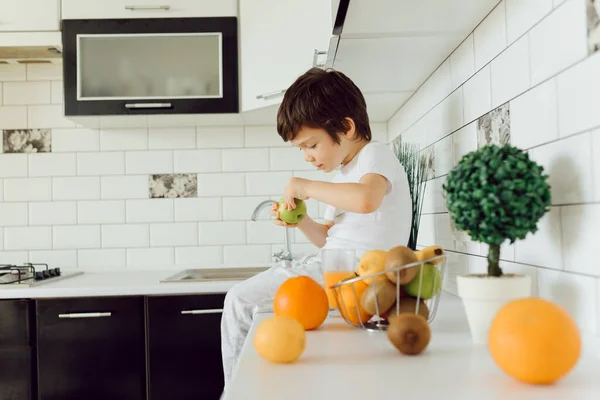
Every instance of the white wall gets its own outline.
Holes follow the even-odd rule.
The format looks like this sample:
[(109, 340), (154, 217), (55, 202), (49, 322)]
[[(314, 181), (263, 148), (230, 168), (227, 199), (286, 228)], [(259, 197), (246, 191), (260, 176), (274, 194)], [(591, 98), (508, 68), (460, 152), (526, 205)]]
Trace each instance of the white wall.
[[(270, 263), (272, 253), (283, 248), (284, 230), (269, 222), (269, 210), (263, 210), (260, 222), (249, 221), (254, 207), (266, 199), (279, 199), (288, 180), (292, 175), (322, 180), (329, 177), (304, 162), (301, 152), (281, 140), (274, 126), (235, 126), (225, 127), (193, 126), (180, 128), (92, 130), (77, 126), (62, 116), (62, 65), (0, 65), (0, 132), (16, 130), (37, 134), (49, 129), (51, 136), (51, 153), (8, 154), (12, 146), (5, 144), (0, 159), (0, 263), (44, 262), (64, 268), (96, 269), (101, 268), (179, 268), (184, 265), (199, 266), (215, 266), (219, 264)], [(197, 177), (197, 196), (190, 198), (149, 198), (149, 176), (159, 174), (185, 173)], [(298, 230), (292, 234), (294, 256), (300, 256), (315, 250)], [(387, 142), (387, 124), (373, 124), (374, 138)], [(309, 214), (318, 219), (324, 210), (323, 206), (311, 200), (308, 204)]]
[[(450, 222), (441, 187), (448, 172), (465, 153), (476, 149), (479, 143), (486, 143), (485, 133), (477, 131), (480, 118), (492, 110), (492, 142), (498, 142), (498, 128), (509, 129), (511, 143), (530, 152), (531, 156), (546, 168), (552, 188), (552, 209), (539, 223), (537, 233), (501, 250), (502, 266), (506, 272), (526, 273), (534, 278), (537, 293), (566, 307), (584, 331), (593, 335), (600, 335), (600, 259), (594, 255), (600, 240), (600, 52), (592, 53), (588, 48), (586, 5), (593, 11), (592, 0), (503, 0), (440, 66), (388, 123), (390, 140), (401, 136), (402, 140), (419, 143), (423, 148), (435, 146), (435, 178), (428, 183), (419, 243), (423, 245), (438, 243), (450, 251), (448, 289), (455, 292), (455, 274), (485, 272), (487, 245), (472, 242), (466, 234), (454, 230)], [(509, 124), (501, 125), (500, 118), (509, 119)]]

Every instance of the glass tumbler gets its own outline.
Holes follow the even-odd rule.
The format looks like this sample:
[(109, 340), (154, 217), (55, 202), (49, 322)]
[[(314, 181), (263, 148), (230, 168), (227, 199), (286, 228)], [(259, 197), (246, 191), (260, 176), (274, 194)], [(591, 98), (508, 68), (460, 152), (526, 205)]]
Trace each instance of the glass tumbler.
[(323, 276), (330, 309), (337, 309), (337, 304), (333, 290), (329, 289), (329, 287), (338, 283), (339, 281), (352, 275), (356, 269), (357, 263), (355, 256), (355, 251), (352, 249), (323, 249), (321, 256), (321, 267), (323, 272)]

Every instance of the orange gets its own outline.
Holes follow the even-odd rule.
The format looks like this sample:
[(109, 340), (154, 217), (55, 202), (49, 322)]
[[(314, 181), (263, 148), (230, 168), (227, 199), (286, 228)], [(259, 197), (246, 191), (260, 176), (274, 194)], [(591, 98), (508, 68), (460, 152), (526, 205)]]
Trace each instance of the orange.
[(549, 301), (539, 298), (531, 297), (511, 301), (498, 311), (494, 318), (490, 328), (488, 346), (492, 357), (497, 365), (507, 374), (520, 381), (533, 384), (549, 384), (559, 379), (570, 371), (579, 360), (581, 348), (581, 338), (577, 325), (569, 314), (561, 307)]
[(334, 290), (328, 288), (337, 284), (342, 280), (351, 277), (357, 277), (354, 273), (346, 271), (327, 271), (323, 273), (327, 296), (329, 301), (329, 307), (333, 309), (338, 309), (338, 305), (335, 297)]
[(343, 285), (339, 288), (338, 292), (340, 295), (340, 312), (345, 319), (354, 324), (360, 325), (361, 322), (366, 322), (373, 316), (363, 309), (360, 303), (361, 296), (368, 287), (367, 283), (363, 280), (360, 280), (351, 284)]
[(278, 289), (274, 298), (274, 315), (279, 316), (289, 317), (298, 321), (307, 330), (317, 329), (325, 320), (328, 314), (329, 309), (328, 300), (325, 290), (318, 282), (307, 276), (297, 276), (286, 280)]
[(306, 340), (305, 331), (302, 325), (294, 319), (285, 317), (274, 316), (261, 322), (256, 331), (253, 342), (255, 349), (260, 356), (269, 361), (277, 363), (290, 363), (298, 359), (305, 349)]

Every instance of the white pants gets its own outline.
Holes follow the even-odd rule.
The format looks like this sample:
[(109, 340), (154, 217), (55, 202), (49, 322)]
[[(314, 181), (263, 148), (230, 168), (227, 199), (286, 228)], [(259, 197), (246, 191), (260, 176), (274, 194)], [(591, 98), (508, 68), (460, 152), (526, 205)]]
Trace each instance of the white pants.
[(232, 287), (226, 295), (221, 323), (221, 341), (223, 365), (225, 382), (225, 391), (235, 371), (240, 354), (253, 320), (254, 313), (258, 311), (271, 311), (275, 293), (281, 284), (290, 277), (303, 275), (309, 276), (323, 285), (323, 280), (319, 256), (313, 258), (309, 256), (300, 261), (283, 261), (275, 264), (269, 269)]

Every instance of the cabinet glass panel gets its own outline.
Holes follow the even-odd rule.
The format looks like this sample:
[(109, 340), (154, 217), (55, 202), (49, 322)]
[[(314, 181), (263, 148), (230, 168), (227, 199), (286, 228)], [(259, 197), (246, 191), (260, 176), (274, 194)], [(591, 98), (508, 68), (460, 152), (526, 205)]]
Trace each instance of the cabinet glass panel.
[(222, 55), (222, 33), (204, 33), (154, 34), (85, 34), (77, 35), (77, 69), (78, 77), (77, 92), (78, 100), (180, 99), (193, 98), (221, 98), (223, 94)]

